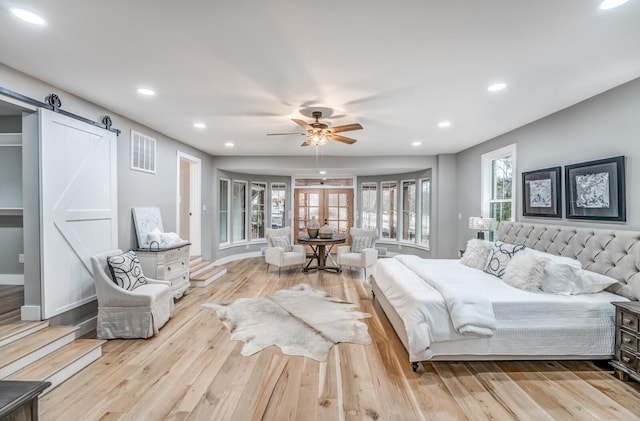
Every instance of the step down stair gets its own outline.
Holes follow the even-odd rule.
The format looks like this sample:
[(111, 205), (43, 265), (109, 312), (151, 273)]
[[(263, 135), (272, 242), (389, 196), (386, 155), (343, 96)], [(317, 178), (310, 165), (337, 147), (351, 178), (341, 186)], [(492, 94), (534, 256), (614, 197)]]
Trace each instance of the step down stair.
[(209, 260), (202, 260), (200, 257), (200, 261), (194, 263), (191, 260), (191, 265), (189, 269), (190, 273), (190, 282), (192, 287), (204, 287), (227, 273), (226, 267), (222, 266), (215, 266), (214, 262)]
[(50, 381), (52, 385), (42, 393), (46, 393), (101, 357), (103, 340), (87, 339), (76, 339), (76, 332), (80, 328), (73, 326), (49, 326), (48, 321), (36, 322), (19, 322), (0, 326), (0, 353), (2, 357), (0, 361), (0, 380)]

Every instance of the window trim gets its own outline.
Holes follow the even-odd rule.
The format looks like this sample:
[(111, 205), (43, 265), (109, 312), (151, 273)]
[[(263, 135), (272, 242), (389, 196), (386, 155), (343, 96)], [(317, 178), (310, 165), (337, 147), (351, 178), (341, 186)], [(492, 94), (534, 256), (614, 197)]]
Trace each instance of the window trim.
[[(250, 181), (249, 194), (250, 213), (249, 218), (249, 242), (266, 242), (266, 237), (267, 219), (266, 208), (269, 197), (268, 190), (270, 184), (265, 181)], [(253, 218), (253, 212), (254, 214), (252, 195), (254, 185), (255, 186), (260, 186), (264, 189), (263, 200), (264, 200), (262, 212), (262, 220), (264, 236), (260, 237), (252, 238), (252, 231), (251, 222)]]
[[(218, 241), (220, 247), (227, 246), (231, 244), (231, 240), (230, 229), (231, 229), (230, 222), (230, 217), (231, 199), (232, 201), (231, 192), (231, 179), (224, 177), (219, 177), (219, 189), (218, 193), (220, 194), (220, 182), (227, 182), (226, 207), (226, 223), (227, 241), (223, 242), (220, 242), (220, 232), (218, 232)], [(221, 201), (219, 196), (218, 215), (218, 223), (220, 218), (221, 205)]]
[(284, 213), (281, 228), (286, 226), (287, 219), (286, 216), (287, 210), (287, 206), (289, 199), (287, 194), (288, 190), (288, 186), (286, 182), (275, 181), (271, 181), (268, 185), (269, 191), (268, 190), (269, 195), (268, 199), (269, 203), (269, 207), (268, 211), (269, 217), (269, 224), (267, 228), (273, 228), (273, 219), (272, 206), (274, 185), (278, 186), (280, 185), (284, 187)]
[(417, 210), (417, 201), (418, 197), (417, 186), (417, 179), (413, 178), (414, 179), (403, 179), (399, 181), (400, 188), (399, 201), (398, 224), (398, 228), (401, 234), (397, 240), (402, 243), (417, 244), (417, 233), (418, 225), (417, 220), (414, 227), (416, 231), (414, 234), (414, 239), (404, 239), (404, 233), (405, 229), (404, 224), (404, 214), (405, 210), (404, 205), (405, 196), (404, 191), (404, 183), (413, 183), (414, 193), (414, 209), (412, 210), (416, 219), (418, 215)]
[(250, 235), (247, 229), (249, 225), (250, 219), (249, 220), (250, 211), (247, 210), (247, 204), (250, 204), (250, 196), (248, 192), (248, 187), (249, 183), (248, 180), (240, 180), (232, 179), (232, 190), (236, 184), (244, 184), (245, 187), (244, 192), (245, 199), (244, 216), (243, 226), (244, 225), (245, 238), (241, 239), (236, 239), (233, 230), (235, 217), (234, 213), (233, 190), (231, 194), (231, 226), (232, 230), (231, 235), (231, 244), (242, 244), (250, 242)]
[[(490, 206), (491, 202), (511, 202), (511, 206), (512, 212), (510, 221), (515, 221), (515, 216), (517, 212), (516, 205), (516, 188), (517, 170), (516, 151), (517, 153), (516, 143), (482, 154), (481, 159), (481, 216), (486, 217), (490, 216)], [(492, 192), (492, 161), (503, 158), (511, 155), (512, 161), (512, 176), (511, 199), (502, 199), (496, 200), (491, 198)]]
[[(431, 194), (432, 188), (431, 181), (431, 177), (422, 177), (418, 179), (419, 186), (418, 191), (418, 208), (419, 208), (417, 216), (418, 217), (417, 237), (416, 242), (419, 246), (430, 248), (431, 232), (431, 205), (432, 201)], [(427, 225), (429, 235), (426, 244), (422, 241), (423, 224), (422, 224), (424, 212), (423, 203), (423, 191), (422, 187), (424, 182), (428, 182), (429, 186), (428, 193), (429, 191), (428, 197), (429, 201), (428, 203), (429, 207), (427, 210), (427, 214), (429, 218)]]

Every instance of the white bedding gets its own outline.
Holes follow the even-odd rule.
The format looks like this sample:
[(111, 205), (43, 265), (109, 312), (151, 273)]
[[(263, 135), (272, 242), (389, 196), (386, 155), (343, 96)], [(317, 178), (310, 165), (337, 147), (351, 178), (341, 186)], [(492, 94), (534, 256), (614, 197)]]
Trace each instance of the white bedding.
[(589, 355), (600, 356), (613, 354), (614, 309), (610, 301), (626, 301), (623, 297), (606, 292), (570, 296), (528, 292), (508, 286), (500, 278), (460, 264), (458, 260), (432, 259), (422, 260), (421, 266), (431, 267), (435, 273), (447, 273), (456, 278), (464, 277), (477, 282), (485, 297), (490, 299), (498, 328), (492, 337), (484, 338), (462, 335), (456, 331), (442, 295), (399, 259), (379, 259), (376, 269), (375, 283), (402, 321), (406, 330), (407, 346), (411, 361), (425, 360), (441, 354), (490, 355)]

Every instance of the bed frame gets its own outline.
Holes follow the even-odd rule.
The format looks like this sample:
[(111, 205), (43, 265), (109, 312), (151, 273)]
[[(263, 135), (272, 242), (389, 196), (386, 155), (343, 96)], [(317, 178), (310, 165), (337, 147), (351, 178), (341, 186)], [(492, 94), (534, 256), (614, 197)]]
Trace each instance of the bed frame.
[[(530, 248), (579, 260), (585, 269), (607, 275), (626, 283), (633, 282), (640, 282), (640, 232), (586, 228), (513, 222), (500, 223), (498, 234), (499, 241), (515, 244), (523, 244)], [(555, 356), (527, 355), (437, 355), (429, 361), (498, 360), (547, 360), (610, 359), (611, 355), (594, 356), (568, 355)], [(380, 305), (404, 346), (408, 350), (408, 340), (405, 327), (400, 317), (379, 289), (374, 276), (371, 280), (372, 290), (375, 299)], [(628, 286), (615, 292), (629, 297)], [(414, 372), (418, 366), (418, 361), (411, 361)]]

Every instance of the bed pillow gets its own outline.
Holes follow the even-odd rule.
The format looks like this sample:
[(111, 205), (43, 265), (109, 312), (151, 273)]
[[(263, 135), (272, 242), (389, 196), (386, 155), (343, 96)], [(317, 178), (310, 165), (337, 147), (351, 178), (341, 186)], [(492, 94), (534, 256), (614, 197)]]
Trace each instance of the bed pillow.
[(488, 257), (484, 270), (485, 272), (496, 276), (502, 278), (502, 277), (509, 262), (514, 255), (518, 252), (525, 249), (525, 245), (516, 245), (498, 241), (493, 245)]
[(611, 285), (618, 283), (616, 279), (610, 277), (599, 273), (589, 271), (584, 269), (579, 271), (579, 275), (576, 281), (572, 294), (581, 294), (601, 292)]
[(531, 254), (548, 259), (550, 263), (570, 265), (571, 266), (579, 268), (582, 268), (582, 265), (580, 261), (568, 257), (560, 256), (549, 253), (544, 252), (530, 248), (527, 248), (525, 252)]
[(579, 274), (580, 268), (573, 265), (549, 262), (544, 269), (544, 276), (541, 283), (541, 288), (544, 292), (562, 295), (571, 295), (574, 290)]
[(371, 237), (363, 236), (355, 236), (352, 241), (351, 252), (356, 253), (360, 253), (365, 249), (370, 247), (371, 245)]
[(493, 245), (490, 241), (488, 241), (477, 239), (472, 239), (467, 242), (466, 248), (460, 262), (462, 264), (469, 267), (484, 270), (486, 266), (489, 253), (491, 252)]
[(142, 271), (139, 260), (133, 250), (120, 255), (116, 255), (107, 257), (108, 266), (114, 281), (119, 287), (131, 291), (139, 286), (148, 283)]
[(271, 242), (274, 247), (280, 247), (286, 252), (292, 251), (292, 247), (288, 237), (284, 236), (277, 236), (275, 237), (271, 237)]
[(513, 287), (530, 292), (540, 292), (542, 281), (545, 275), (545, 267), (549, 261), (548, 259), (531, 254), (525, 253), (516, 253), (510, 260), (506, 267), (502, 278), (504, 282)]

